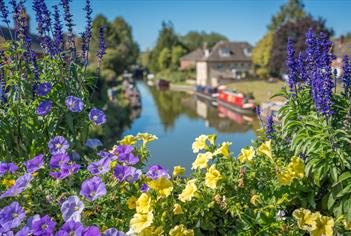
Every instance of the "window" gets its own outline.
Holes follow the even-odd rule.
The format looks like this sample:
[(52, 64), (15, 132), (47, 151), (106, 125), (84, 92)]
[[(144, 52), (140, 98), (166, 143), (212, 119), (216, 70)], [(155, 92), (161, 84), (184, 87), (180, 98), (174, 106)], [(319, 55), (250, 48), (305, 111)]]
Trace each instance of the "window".
[(225, 48), (220, 48), (219, 51), (219, 56), (222, 57), (229, 57), (230, 56), (230, 52), (229, 48), (223, 47)]

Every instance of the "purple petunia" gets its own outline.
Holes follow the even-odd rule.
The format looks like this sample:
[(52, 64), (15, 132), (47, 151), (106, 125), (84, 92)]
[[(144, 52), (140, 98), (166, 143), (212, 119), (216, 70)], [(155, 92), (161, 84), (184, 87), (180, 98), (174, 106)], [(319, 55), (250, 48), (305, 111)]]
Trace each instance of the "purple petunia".
[(90, 121), (91, 121), (96, 125), (100, 125), (105, 123), (106, 121), (106, 116), (103, 111), (100, 110), (96, 108), (93, 108), (89, 113), (89, 117)]
[(15, 173), (18, 169), (17, 165), (13, 163), (1, 163), (0, 161), (0, 177), (8, 172), (13, 173)]
[(85, 142), (85, 146), (92, 148), (96, 148), (103, 145), (101, 141), (100, 140), (95, 138), (96, 139), (87, 139), (86, 144)]
[(141, 170), (135, 168), (130, 166), (126, 166), (116, 165), (114, 169), (114, 174), (117, 180), (120, 182), (126, 181), (131, 183), (137, 181), (140, 177), (142, 173)]
[(68, 236), (73, 235), (78, 236), (82, 235), (82, 233), (84, 229), (83, 225), (79, 222), (71, 221), (69, 221), (62, 225), (62, 226), (56, 234), (55, 236)]
[(128, 153), (126, 154), (120, 154), (118, 158), (119, 161), (125, 163), (129, 165), (134, 165), (138, 163), (139, 162), (139, 158), (132, 153)]
[(148, 192), (150, 188), (149, 188), (148, 184), (144, 184), (140, 187), (140, 191), (144, 193)]
[(103, 151), (101, 151), (97, 153), (97, 155), (103, 158), (108, 158), (112, 161), (117, 159), (118, 157), (114, 154), (109, 152)]
[(119, 154), (127, 154), (131, 153), (134, 149), (135, 148), (131, 145), (118, 145), (113, 151), (113, 153), (121, 155)]
[(69, 196), (66, 201), (63, 202), (61, 206), (61, 210), (62, 216), (65, 222), (72, 221), (80, 222), (81, 218), (81, 214), (84, 209), (84, 205), (82, 201), (81, 202), (78, 196)]
[(80, 168), (80, 165), (75, 163), (69, 165), (65, 165), (67, 164), (61, 166), (60, 170), (57, 172), (50, 172), (50, 174), (49, 175), (57, 179), (63, 179), (76, 173), (77, 173)]
[(164, 168), (159, 165), (154, 165), (152, 166), (151, 166), (146, 174), (146, 176), (154, 180), (159, 179), (161, 177), (163, 177), (167, 179), (170, 179), (170, 175), (168, 173), (167, 169)]
[(95, 226), (90, 226), (86, 228), (83, 231), (82, 236), (99, 236), (101, 235), (100, 232), (99, 228)]
[(102, 174), (107, 173), (110, 169), (110, 165), (111, 159), (107, 158), (103, 158), (100, 160), (99, 161), (90, 163), (87, 168), (90, 173), (94, 175)]
[(25, 217), (25, 213), (23, 209), (19, 204), (18, 202), (13, 202), (8, 206), (7, 206), (0, 210), (0, 224), (4, 232), (8, 231), (17, 227), (21, 224), (22, 221)]
[(87, 199), (91, 201), (94, 201), (99, 198), (105, 195), (106, 193), (106, 189), (105, 184), (104, 184), (99, 176), (95, 176), (91, 178), (86, 180), (82, 183), (81, 188), (80, 195), (84, 196)]
[(3, 193), (0, 195), (0, 199), (7, 197), (10, 197), (17, 196), (27, 188), (32, 179), (33, 178), (31, 174), (27, 173), (17, 179), (15, 184), (9, 188)]
[(52, 101), (48, 100), (44, 101), (42, 101), (38, 106), (36, 110), (36, 113), (40, 116), (44, 116), (48, 114), (51, 110), (52, 106)]
[(46, 82), (42, 83), (36, 86), (35, 91), (38, 95), (39, 96), (41, 97), (46, 95), (51, 91), (52, 87), (50, 83), (49, 82)]
[(26, 162), (24, 162), (25, 167), (26, 166), (28, 174), (29, 173), (33, 173), (41, 168), (44, 164), (43, 157), (45, 156), (42, 154), (39, 155), (30, 160)]
[(39, 236), (44, 235), (52, 235), (53, 232), (56, 224), (56, 222), (52, 221), (52, 219), (47, 215), (46, 215), (33, 223), (32, 227), (33, 233), (33, 235)]
[(65, 153), (58, 153), (60, 154), (53, 155), (50, 160), (49, 166), (51, 167), (49, 168), (62, 168), (60, 167), (68, 163), (70, 160), (69, 156)]
[(49, 141), (48, 146), (50, 153), (54, 155), (60, 153), (66, 153), (66, 151), (69, 147), (69, 143), (68, 142), (64, 137), (60, 136), (56, 136)]
[(80, 98), (73, 96), (68, 96), (65, 101), (65, 104), (68, 110), (72, 112), (81, 112), (83, 110), (84, 106), (84, 102)]
[(103, 234), (103, 236), (126, 236), (126, 234), (124, 232), (120, 231), (119, 231), (115, 228), (109, 228), (111, 229), (107, 229)]

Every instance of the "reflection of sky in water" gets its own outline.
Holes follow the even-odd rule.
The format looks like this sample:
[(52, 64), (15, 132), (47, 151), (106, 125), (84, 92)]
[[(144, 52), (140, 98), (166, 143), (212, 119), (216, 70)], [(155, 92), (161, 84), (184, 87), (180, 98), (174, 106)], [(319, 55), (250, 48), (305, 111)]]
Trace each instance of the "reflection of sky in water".
[[(159, 164), (167, 168), (171, 171), (171, 168), (176, 165), (180, 165), (184, 166), (189, 170), (196, 156), (192, 152), (191, 145), (195, 138), (202, 134), (208, 134), (217, 133), (217, 144), (227, 140), (234, 144), (229, 149), (237, 155), (241, 148), (251, 144), (251, 140), (255, 139), (255, 134), (254, 129), (244, 124), (240, 125), (227, 118), (220, 118), (217, 113), (216, 108), (210, 108), (211, 112), (207, 112), (206, 105), (202, 110), (197, 112), (203, 116), (208, 113), (209, 121), (199, 117), (199, 116), (191, 118), (188, 114), (184, 114), (186, 109), (191, 109), (196, 115), (196, 105), (191, 108), (182, 106), (183, 104), (176, 104), (181, 107), (182, 113), (172, 114), (167, 110), (166, 115), (173, 117), (178, 115), (171, 127), (165, 127), (161, 119), (160, 114), (162, 107), (157, 107), (156, 99), (162, 92), (152, 88), (152, 92), (143, 82), (139, 82), (138, 87), (142, 96), (142, 109), (140, 117), (133, 121), (130, 130), (126, 131), (123, 135), (131, 134), (135, 135), (139, 132), (148, 132), (155, 135), (160, 138), (149, 145), (151, 156), (149, 160), (149, 165)], [(194, 101), (192, 104), (199, 104), (203, 107), (204, 103), (195, 102), (191, 95), (181, 94), (180, 99), (188, 98), (189, 101)], [(225, 123), (225, 127), (230, 126), (230, 130), (225, 130), (225, 132), (221, 132), (210, 126), (220, 127), (223, 126), (219, 122)], [(239, 131), (234, 130), (236, 126)], [(173, 105), (169, 101), (169, 106)], [(169, 125), (168, 121), (163, 121)], [(167, 93), (171, 93), (169, 90)]]

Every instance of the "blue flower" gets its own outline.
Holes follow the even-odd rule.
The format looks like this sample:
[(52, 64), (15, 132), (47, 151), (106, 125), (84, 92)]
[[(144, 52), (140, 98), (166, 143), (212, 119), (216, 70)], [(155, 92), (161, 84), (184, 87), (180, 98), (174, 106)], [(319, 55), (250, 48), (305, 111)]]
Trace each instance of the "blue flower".
[(48, 100), (44, 101), (42, 101), (38, 106), (36, 110), (37, 114), (40, 116), (44, 116), (48, 114), (51, 110), (52, 106), (52, 101)]
[(68, 96), (65, 101), (65, 104), (68, 110), (72, 112), (81, 112), (83, 110), (84, 106), (84, 102), (80, 98), (73, 96)]

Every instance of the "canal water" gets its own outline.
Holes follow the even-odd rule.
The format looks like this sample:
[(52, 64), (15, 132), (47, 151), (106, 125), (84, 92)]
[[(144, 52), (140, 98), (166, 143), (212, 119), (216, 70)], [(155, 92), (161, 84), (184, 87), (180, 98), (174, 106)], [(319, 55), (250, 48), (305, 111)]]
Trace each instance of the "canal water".
[(124, 131), (123, 136), (130, 134), (135, 135), (139, 132), (148, 132), (157, 136), (159, 139), (149, 144), (151, 156), (148, 161), (148, 165), (158, 164), (165, 167), (171, 172), (174, 165), (180, 165), (185, 166), (189, 171), (196, 156), (192, 151), (191, 145), (195, 138), (202, 134), (218, 134), (217, 142), (229, 141), (233, 143), (230, 149), (236, 156), (240, 151), (240, 149), (250, 144), (256, 135), (255, 131), (259, 128), (259, 123), (256, 116), (241, 115), (222, 107), (217, 107), (212, 105), (207, 101), (196, 98), (195, 95), (184, 92), (179, 92), (168, 90), (160, 90), (154, 86), (148, 86), (144, 81), (138, 81), (137, 86), (141, 94), (142, 108), (140, 116), (133, 121), (129, 130)]

